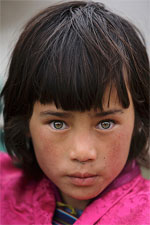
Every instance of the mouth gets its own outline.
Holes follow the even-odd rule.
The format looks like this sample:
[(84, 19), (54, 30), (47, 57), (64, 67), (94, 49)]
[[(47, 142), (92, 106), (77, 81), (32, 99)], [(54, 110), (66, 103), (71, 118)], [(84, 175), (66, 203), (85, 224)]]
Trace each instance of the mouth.
[(75, 173), (73, 174), (72, 174), (68, 176), (70, 181), (73, 185), (80, 186), (90, 186), (94, 185), (98, 177), (98, 175), (87, 173)]

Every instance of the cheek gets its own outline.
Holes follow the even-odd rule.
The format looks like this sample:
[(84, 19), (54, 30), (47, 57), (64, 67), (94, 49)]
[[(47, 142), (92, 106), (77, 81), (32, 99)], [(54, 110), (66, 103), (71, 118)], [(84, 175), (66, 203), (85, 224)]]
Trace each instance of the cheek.
[(32, 131), (32, 138), (35, 154), (39, 165), (43, 171), (50, 179), (55, 180), (55, 177), (59, 177), (57, 176), (62, 173), (62, 171), (66, 169), (67, 165), (66, 161), (68, 161), (67, 152), (68, 151), (64, 151), (67, 149), (67, 144), (62, 137), (57, 134), (52, 134), (48, 128), (41, 129), (43, 128), (40, 129), (35, 129), (33, 133)]
[(128, 154), (130, 146), (131, 139), (130, 135), (129, 135), (124, 132), (119, 132), (121, 133), (117, 134), (115, 138), (114, 139), (113, 141), (112, 139), (112, 152), (114, 155), (115, 157), (115, 154), (124, 155), (124, 154)]
[(54, 137), (52, 138), (49, 133), (47, 129), (33, 129), (35, 130), (31, 132), (32, 136), (31, 134), (33, 144), (36, 157), (39, 164), (42, 169), (45, 168), (51, 167), (58, 159), (59, 161), (59, 155), (57, 150), (58, 144)]
[(105, 160), (107, 168), (111, 168), (112, 170), (116, 170), (120, 168), (121, 169), (123, 168), (127, 160), (130, 148), (130, 145), (132, 133), (127, 132), (123, 131), (123, 132), (120, 131), (111, 138), (107, 146), (108, 151), (107, 152), (107, 156), (106, 154)]
[(58, 144), (59, 144), (57, 139), (56, 136), (57, 135), (52, 135), (49, 130), (50, 129), (46, 127), (42, 128), (42, 125), (41, 127), (37, 127), (37, 129), (33, 129), (35, 130), (31, 131), (32, 141), (34, 146), (35, 152), (43, 154), (45, 153), (48, 154), (48, 152), (51, 153), (53, 153)]

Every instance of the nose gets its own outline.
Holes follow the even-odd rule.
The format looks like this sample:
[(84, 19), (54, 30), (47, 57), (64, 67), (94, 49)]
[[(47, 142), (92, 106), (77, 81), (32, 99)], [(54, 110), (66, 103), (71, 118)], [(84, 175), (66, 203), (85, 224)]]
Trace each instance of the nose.
[(79, 135), (75, 135), (72, 142), (70, 156), (71, 160), (75, 160), (82, 163), (85, 162), (89, 161), (93, 160), (92, 161), (96, 160), (97, 154), (96, 148), (96, 144), (91, 136), (86, 134), (77, 134)]

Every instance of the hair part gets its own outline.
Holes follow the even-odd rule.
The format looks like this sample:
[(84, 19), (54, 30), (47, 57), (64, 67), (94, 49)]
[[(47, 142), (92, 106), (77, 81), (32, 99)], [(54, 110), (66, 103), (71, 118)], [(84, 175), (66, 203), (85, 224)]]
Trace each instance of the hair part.
[(136, 117), (135, 124), (129, 157), (131, 159), (147, 155), (148, 150), (149, 122), (149, 63), (143, 38), (137, 28), (121, 17), (107, 10), (103, 4), (94, 2), (78, 1), (73, 1), (48, 7), (32, 18), (26, 25), (13, 51), (11, 61), (8, 78), (1, 95), (4, 99), (4, 120), (5, 142), (9, 154), (18, 158), (21, 163), (23, 168), (29, 169), (36, 161), (31, 142), (27, 136), (29, 120), (30, 120), (35, 102), (38, 101), (43, 104), (54, 102), (56, 107), (60, 107), (65, 110), (71, 110), (84, 111), (93, 108), (99, 108), (103, 111), (103, 98), (107, 88), (109, 87), (109, 91), (108, 106), (111, 94), (112, 86), (116, 88), (119, 101), (123, 108), (128, 108), (130, 103), (127, 88), (129, 89), (133, 101)]

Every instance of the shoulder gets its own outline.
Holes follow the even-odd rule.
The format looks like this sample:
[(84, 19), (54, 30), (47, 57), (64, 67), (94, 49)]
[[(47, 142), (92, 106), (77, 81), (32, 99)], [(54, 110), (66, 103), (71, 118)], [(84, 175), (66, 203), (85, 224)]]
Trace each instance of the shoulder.
[(3, 185), (9, 181), (13, 179), (13, 180), (17, 179), (23, 175), (23, 171), (19, 168), (15, 167), (15, 166), (12, 159), (11, 158), (7, 153), (2, 153), (4, 152), (0, 153), (0, 173), (1, 181), (1, 185)]
[[(144, 225), (149, 224), (150, 218), (149, 212), (150, 204), (150, 197), (149, 199), (150, 193), (150, 180), (143, 178), (140, 173), (137, 177), (127, 184), (122, 186), (121, 188), (118, 188), (118, 190), (113, 190), (116, 195), (112, 196), (115, 198), (118, 193), (119, 197), (116, 203), (112, 206), (111, 210), (107, 214), (107, 218), (111, 219), (113, 224), (139, 224)], [(104, 223), (106, 218), (104, 216), (104, 221), (102, 220)], [(115, 217), (112, 215), (116, 215)]]
[(123, 225), (127, 224), (130, 225), (137, 224), (144, 225), (149, 224), (150, 218), (149, 212), (150, 204), (149, 193), (150, 195), (150, 181), (145, 179), (139, 174), (133, 179), (129, 182), (120, 186), (120, 187), (111, 190), (100, 196), (91, 203), (86, 209), (79, 220), (81, 223), (79, 224), (86, 224), (86, 222), (90, 224), (108, 224)]
[(140, 174), (138, 177), (138, 185), (136, 187), (139, 192), (144, 192), (142, 191), (150, 192), (150, 180), (145, 178)]
[(0, 182), (1, 188), (1, 206), (2, 204), (1, 216), (2, 224), (37, 224), (37, 221), (43, 221), (39, 224), (49, 224), (46, 222), (47, 218), (47, 211), (49, 211), (49, 216), (54, 210), (55, 199), (51, 183), (48, 179), (44, 177), (38, 181), (29, 179), (20, 168), (16, 168), (13, 163), (12, 159), (7, 154), (3, 153), (0, 154), (1, 176)]
[(36, 182), (32, 182), (24, 173), (24, 171), (20, 168), (18, 168), (15, 166), (13, 161), (9, 155), (5, 153), (1, 153), (0, 156), (0, 163), (1, 169), (0, 174), (1, 180), (0, 178), (1, 193), (2, 201), (6, 199), (7, 199), (10, 201), (19, 200), (20, 202), (21, 198), (23, 198), (28, 195), (29, 198), (29, 200), (32, 194), (32, 193), (31, 189), (35, 189), (34, 188), (37, 184)]
[(3, 196), (15, 193), (15, 192), (18, 193), (18, 187), (23, 185), (20, 184), (24, 183), (25, 179), (24, 173), (21, 168), (17, 168), (14, 164), (13, 161), (10, 156), (6, 153), (0, 153), (0, 168), (1, 166), (0, 175), (1, 179), (0, 183)]
[(4, 165), (5, 166), (9, 163), (11, 162), (11, 158), (10, 157), (7, 153), (3, 152), (0, 152), (0, 165), (3, 166)]
[(150, 202), (149, 196), (150, 194), (150, 180), (145, 179), (140, 173), (139, 175), (130, 182), (122, 186), (122, 187), (115, 191), (113, 192), (119, 193), (121, 197), (119, 201), (118, 200), (119, 205), (123, 208), (125, 207), (127, 213), (129, 210), (129, 214), (132, 210), (132, 212), (136, 211), (141, 212), (141, 213), (147, 211), (145, 210), (149, 210)]
[(146, 212), (146, 210), (148, 214), (146, 215), (149, 215), (150, 200), (149, 195), (150, 197), (150, 180), (146, 179), (140, 174), (135, 181), (135, 185), (133, 187), (125, 197), (124, 200), (128, 202), (126, 203), (129, 203), (130, 207), (134, 209), (133, 210), (140, 212)]
[(145, 201), (146, 203), (150, 201), (149, 197), (148, 197), (150, 194), (150, 180), (146, 179), (140, 174), (139, 175), (139, 176), (132, 181), (133, 187), (132, 186), (129, 192), (125, 197), (126, 198), (134, 199), (134, 202), (138, 202), (138, 205), (143, 204)]
[(0, 170), (1, 174), (1, 178), (3, 179), (3, 178), (7, 179), (7, 176), (15, 176), (21, 174), (21, 169), (19, 169), (15, 167), (13, 162), (11, 158), (7, 153), (1, 152), (0, 155), (0, 162), (1, 172)]
[(133, 185), (126, 194), (120, 201), (118, 205), (121, 211), (119, 215), (118, 213), (119, 222), (124, 222), (125, 224), (125, 220), (128, 224), (133, 224), (133, 221), (135, 224), (139, 224), (144, 225), (149, 224), (150, 220), (149, 207), (150, 209), (150, 197), (149, 199), (150, 193), (150, 180), (147, 180), (140, 175), (135, 179), (133, 181)]
[(2, 169), (2, 166), (5, 170), (6, 168), (6, 170), (11, 168), (14, 167), (13, 162), (10, 156), (8, 156), (10, 155), (4, 152), (0, 152), (0, 164)]

